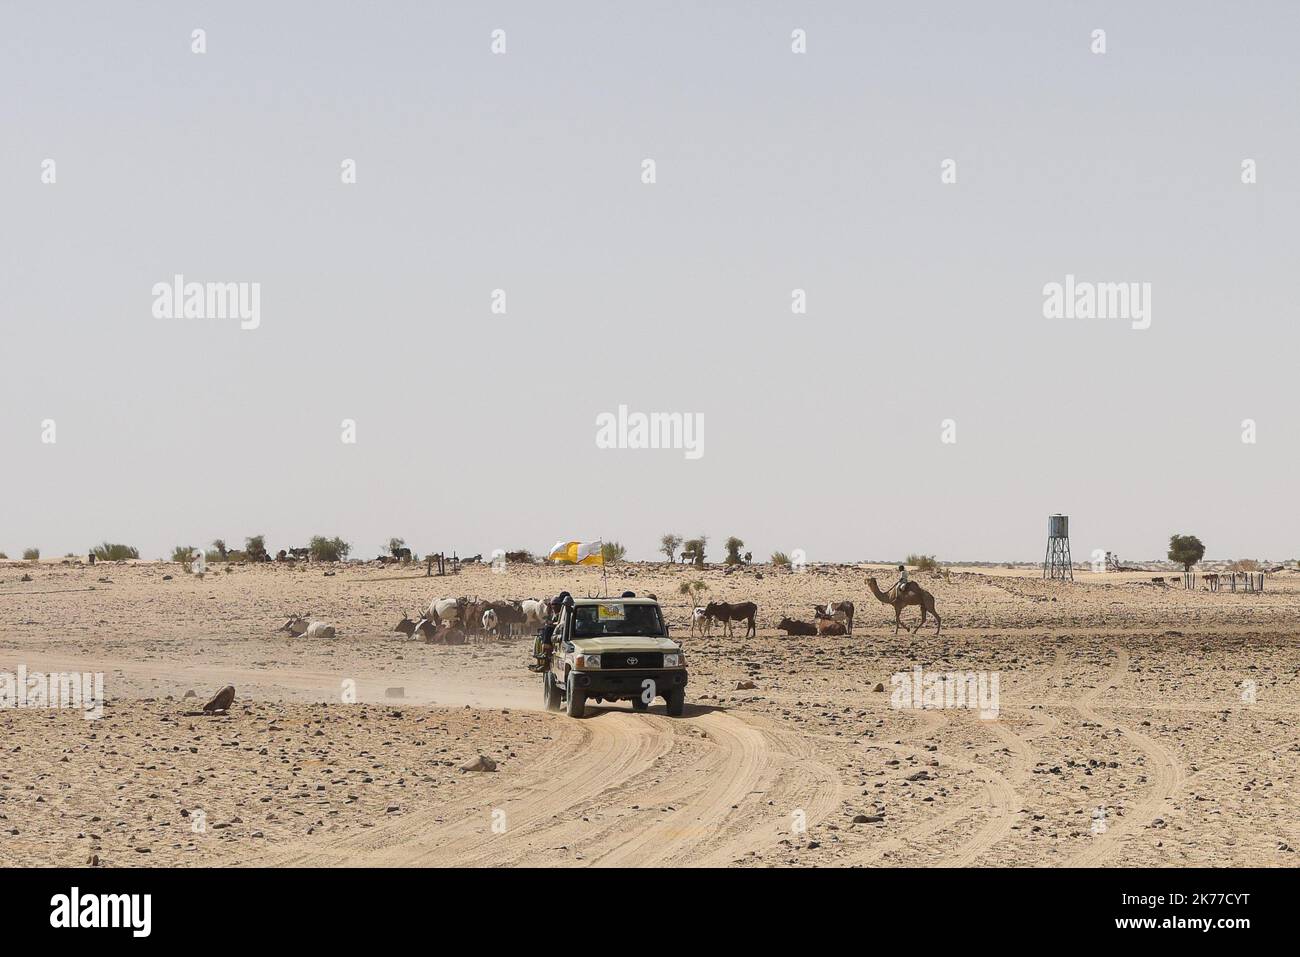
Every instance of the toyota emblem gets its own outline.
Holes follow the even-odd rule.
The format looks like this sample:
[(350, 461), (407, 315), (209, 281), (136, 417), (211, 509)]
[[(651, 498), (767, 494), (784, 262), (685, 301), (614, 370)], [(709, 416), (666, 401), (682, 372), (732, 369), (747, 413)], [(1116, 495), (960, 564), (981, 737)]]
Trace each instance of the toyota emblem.
[(628, 665), (634, 665), (638, 664), (638, 658), (629, 656), (626, 660)]

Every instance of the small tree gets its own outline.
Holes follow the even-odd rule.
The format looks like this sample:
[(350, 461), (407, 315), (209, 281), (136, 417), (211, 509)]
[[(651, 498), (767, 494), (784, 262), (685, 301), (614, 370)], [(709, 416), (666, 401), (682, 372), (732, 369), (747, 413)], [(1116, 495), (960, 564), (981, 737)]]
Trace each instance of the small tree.
[(936, 572), (939, 568), (939, 564), (934, 556), (921, 554), (909, 554), (903, 564), (915, 567), (920, 571), (927, 572)]
[(40, 552), (38, 548), (28, 548), (23, 551), (23, 561), (37, 561), (40, 557)]
[(606, 542), (602, 544), (602, 559), (605, 563), (610, 564), (620, 562), (624, 559), (626, 549), (621, 543), (615, 542)]
[(195, 549), (191, 546), (174, 546), (170, 561), (188, 566), (194, 560), (195, 554)]
[(260, 562), (269, 560), (269, 556), (267, 553), (264, 542), (264, 535), (260, 534), (247, 538), (246, 537), (245, 554), (249, 561)]
[(1181, 535), (1177, 534), (1171, 535), (1168, 556), (1169, 560), (1183, 565), (1185, 572), (1189, 572), (1192, 566), (1203, 558), (1205, 551), (1205, 546), (1195, 535)]
[(775, 566), (780, 567), (789, 566), (791, 563), (789, 556), (783, 552), (779, 551), (772, 554), (769, 561)]
[(708, 590), (707, 584), (703, 580), (698, 580), (693, 582), (687, 581), (680, 583), (678, 587), (678, 594), (683, 595), (694, 605), (702, 593)]
[(395, 558), (399, 557), (399, 553), (406, 547), (405, 539), (398, 537), (394, 537), (389, 539), (388, 548), (391, 556)]
[(316, 562), (337, 562), (344, 561), (351, 549), (351, 545), (336, 537), (331, 539), (323, 536), (313, 536), (309, 543), (309, 548), (311, 559)]
[(665, 555), (670, 563), (675, 563), (677, 560), (677, 551), (682, 542), (682, 537), (672, 533), (667, 533), (662, 536), (659, 550)]
[(744, 542), (736, 536), (730, 536), (725, 543), (726, 554), (725, 563), (729, 565), (743, 564), (743, 560), (740, 554), (740, 549), (744, 547)]
[(688, 560), (698, 568), (704, 565), (707, 542), (707, 536), (701, 535), (694, 539), (687, 540), (683, 546), (683, 559)]
[(217, 559), (221, 561), (228, 561), (229, 553), (227, 545), (221, 538), (215, 540), (211, 543), (212, 551), (216, 553)]

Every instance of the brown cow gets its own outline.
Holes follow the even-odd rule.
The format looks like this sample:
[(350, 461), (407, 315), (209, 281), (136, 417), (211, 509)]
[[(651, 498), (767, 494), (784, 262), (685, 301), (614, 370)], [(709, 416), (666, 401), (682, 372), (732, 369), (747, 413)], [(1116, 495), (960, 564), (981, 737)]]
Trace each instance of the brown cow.
[(836, 620), (832, 617), (822, 615), (818, 615), (815, 621), (816, 631), (819, 636), (834, 635), (842, 635), (846, 634), (846, 627), (844, 623)]
[(778, 629), (786, 631), (787, 636), (815, 636), (818, 630), (816, 626), (811, 623), (794, 620), (784, 616), (778, 625)]
[(732, 621), (747, 621), (746, 637), (756, 636), (756, 625), (755, 620), (758, 606), (752, 602), (736, 603), (710, 602), (705, 608), (705, 614), (715, 620), (722, 621), (726, 632), (729, 636), (733, 634)]
[(855, 607), (852, 601), (845, 600), (834, 604), (828, 603), (824, 606), (814, 606), (814, 612), (817, 617), (826, 617), (844, 623), (847, 635), (852, 635)]

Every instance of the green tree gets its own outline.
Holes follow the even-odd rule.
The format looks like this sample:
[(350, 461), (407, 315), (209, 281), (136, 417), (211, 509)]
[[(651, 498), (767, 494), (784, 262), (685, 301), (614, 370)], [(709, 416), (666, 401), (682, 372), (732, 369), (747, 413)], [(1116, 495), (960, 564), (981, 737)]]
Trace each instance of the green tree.
[(701, 535), (696, 538), (688, 540), (683, 544), (683, 557), (696, 566), (701, 568), (704, 564), (707, 542), (707, 536)]
[(249, 561), (260, 562), (267, 561), (269, 557), (266, 550), (264, 542), (264, 535), (259, 534), (246, 538), (245, 551), (245, 555)]
[(604, 542), (602, 545), (602, 559), (605, 563), (610, 564), (623, 561), (626, 549), (621, 543), (615, 542)]
[(725, 543), (726, 554), (725, 563), (729, 565), (743, 564), (743, 560), (740, 554), (740, 549), (744, 547), (744, 541), (735, 536), (730, 536)]
[(1168, 554), (1168, 559), (1183, 565), (1185, 571), (1190, 571), (1191, 567), (1203, 558), (1205, 551), (1205, 546), (1195, 535), (1181, 535), (1177, 533), (1171, 536)]
[(677, 551), (682, 542), (682, 537), (672, 533), (667, 533), (662, 536), (659, 550), (665, 555), (670, 563), (675, 563), (677, 559)]
[(350, 544), (337, 537), (331, 539), (320, 535), (312, 537), (309, 543), (309, 550), (312, 561), (319, 562), (338, 562), (346, 560), (351, 548)]

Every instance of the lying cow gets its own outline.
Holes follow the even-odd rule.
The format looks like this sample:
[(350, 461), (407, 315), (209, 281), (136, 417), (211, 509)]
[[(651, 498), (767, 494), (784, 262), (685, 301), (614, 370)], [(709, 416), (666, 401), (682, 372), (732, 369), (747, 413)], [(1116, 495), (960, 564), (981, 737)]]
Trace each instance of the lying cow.
[(786, 632), (788, 637), (799, 636), (815, 636), (817, 633), (817, 627), (811, 623), (799, 621), (784, 617), (778, 625), (778, 629)]
[(814, 608), (815, 616), (820, 617), (827, 617), (844, 624), (846, 634), (852, 635), (855, 606), (853, 602), (845, 600), (834, 604), (828, 603), (824, 606)]
[(837, 635), (845, 635), (847, 631), (845, 624), (831, 617), (819, 615), (815, 620), (815, 626), (818, 636)]

